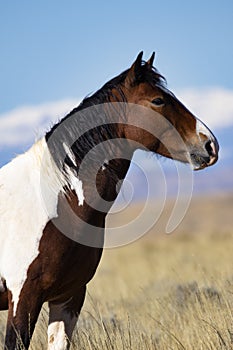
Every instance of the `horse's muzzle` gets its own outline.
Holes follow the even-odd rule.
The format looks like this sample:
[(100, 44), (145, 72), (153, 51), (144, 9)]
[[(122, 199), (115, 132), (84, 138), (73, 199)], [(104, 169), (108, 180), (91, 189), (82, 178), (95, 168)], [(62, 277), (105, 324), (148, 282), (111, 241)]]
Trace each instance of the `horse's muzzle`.
[(191, 153), (190, 154), (191, 162), (194, 170), (200, 170), (212, 165), (216, 163), (218, 159), (219, 145), (217, 139), (214, 137), (206, 141), (202, 150), (198, 150)]

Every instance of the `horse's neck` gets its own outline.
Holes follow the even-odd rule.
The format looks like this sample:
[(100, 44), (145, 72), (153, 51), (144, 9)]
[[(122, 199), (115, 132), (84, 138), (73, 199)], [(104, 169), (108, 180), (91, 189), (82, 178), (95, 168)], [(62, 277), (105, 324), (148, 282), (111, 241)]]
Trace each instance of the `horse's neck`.
[[(117, 154), (117, 158), (102, 165), (96, 174), (90, 170), (86, 172), (86, 176), (83, 178), (81, 173), (79, 179), (83, 193), (83, 201), (81, 204), (78, 195), (77, 191), (73, 191), (69, 192), (64, 202), (64, 196), (60, 196), (59, 200), (58, 211), (59, 215), (58, 220), (58, 225), (65, 229), (61, 231), (65, 233), (68, 228), (68, 232), (67, 236), (73, 240), (80, 243), (97, 247), (102, 247), (104, 234), (105, 220), (106, 216), (114, 202), (118, 194), (123, 180), (126, 175), (130, 164), (130, 160), (121, 158)], [(67, 207), (66, 200), (68, 200), (69, 204)], [(72, 210), (69, 209), (71, 206)]]
[[(120, 186), (128, 170), (133, 153), (133, 148), (124, 137), (123, 127), (121, 123), (113, 123), (114, 120), (119, 120), (118, 110), (111, 109), (111, 116), (105, 106), (100, 107), (100, 117), (104, 119), (105, 123), (102, 121), (97, 122), (98, 116), (91, 111), (87, 118), (84, 113), (77, 116), (74, 114), (64, 120), (61, 125), (53, 128), (50, 132), (46, 134), (46, 140), (51, 154), (61, 173), (65, 172), (65, 175), (68, 180), (68, 188), (72, 189), (77, 188), (76, 193), (78, 197), (78, 203), (81, 207), (84, 200), (89, 204), (96, 203), (95, 207), (101, 206), (99, 210), (108, 211), (116, 198), (121, 186)], [(102, 208), (101, 198), (104, 200), (104, 208)], [(84, 125), (88, 131), (84, 132), (82, 128)], [(114, 119), (114, 113), (118, 114)], [(100, 125), (94, 127), (92, 125)]]
[(90, 171), (88, 175), (83, 179), (85, 199), (87, 201), (90, 203), (95, 203), (96, 210), (102, 211), (106, 213), (109, 211), (119, 192), (123, 181), (126, 175), (129, 168), (132, 155), (127, 157), (123, 156), (123, 154), (117, 154), (115, 158), (109, 161), (106, 160), (102, 165), (97, 172)]
[(123, 181), (126, 175), (130, 165), (130, 160), (121, 158), (117, 158), (117, 159), (110, 161), (107, 165), (102, 168), (98, 174), (96, 183), (98, 191), (101, 194), (102, 198), (108, 201), (114, 201), (116, 198), (120, 190)]

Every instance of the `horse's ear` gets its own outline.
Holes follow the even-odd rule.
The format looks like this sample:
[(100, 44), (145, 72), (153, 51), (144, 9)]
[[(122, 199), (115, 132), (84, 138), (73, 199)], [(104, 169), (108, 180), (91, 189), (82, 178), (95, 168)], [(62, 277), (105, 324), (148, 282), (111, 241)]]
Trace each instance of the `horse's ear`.
[(128, 72), (128, 73), (125, 80), (125, 85), (131, 86), (135, 84), (138, 80), (139, 79), (141, 70), (142, 62), (143, 51), (141, 51), (138, 55), (135, 61), (132, 65)]
[(147, 62), (147, 65), (150, 66), (151, 69), (153, 66), (153, 64), (155, 56), (155, 52), (153, 52), (150, 58)]

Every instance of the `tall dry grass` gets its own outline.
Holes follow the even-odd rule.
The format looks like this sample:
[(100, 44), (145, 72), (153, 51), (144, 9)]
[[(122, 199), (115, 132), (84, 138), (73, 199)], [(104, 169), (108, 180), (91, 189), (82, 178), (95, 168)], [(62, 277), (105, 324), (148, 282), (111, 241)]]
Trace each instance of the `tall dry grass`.
[[(233, 261), (232, 252), (233, 244), (232, 211), (233, 197), (229, 196), (224, 198), (200, 198), (193, 201), (188, 213), (178, 230), (171, 235), (164, 235), (163, 230), (166, 218), (162, 218), (160, 225), (151, 230), (149, 234), (133, 244), (120, 248), (106, 250), (97, 273), (89, 286), (87, 296), (77, 328), (74, 333), (72, 344), (72, 349), (108, 350), (117, 349), (153, 349), (164, 350), (173, 349), (201, 350), (211, 349), (215, 350), (233, 349)], [(38, 323), (32, 342), (31, 349), (37, 350), (46, 348), (46, 332), (47, 314), (46, 306)], [(3, 314), (0, 324), (1, 341), (3, 341)], [(124, 220), (124, 217), (112, 218), (112, 221)], [(132, 217), (139, 208), (132, 208)], [(168, 205), (167, 212), (171, 209)]]

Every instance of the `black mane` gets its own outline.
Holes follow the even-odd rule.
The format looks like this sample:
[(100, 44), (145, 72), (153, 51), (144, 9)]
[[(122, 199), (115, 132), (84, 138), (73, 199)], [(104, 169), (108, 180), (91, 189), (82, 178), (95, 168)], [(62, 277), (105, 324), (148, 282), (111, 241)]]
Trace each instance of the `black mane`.
[[(121, 102), (127, 102), (126, 97), (123, 91), (125, 80), (130, 69), (128, 69), (109, 81), (101, 88), (91, 96), (87, 97), (75, 108), (60, 121), (53, 126), (50, 131), (46, 132), (45, 138), (51, 154), (59, 168), (63, 167), (64, 163), (71, 168), (78, 168), (86, 154), (93, 148), (104, 141), (117, 138), (116, 129), (115, 124), (112, 124), (108, 114), (112, 114), (104, 108), (100, 108), (101, 105), (110, 101)], [(136, 76), (135, 85), (145, 82), (153, 86), (157, 86), (163, 89), (166, 89), (166, 80), (155, 68), (150, 66), (143, 60), (140, 70)], [(76, 167), (72, 162), (68, 154), (64, 154), (64, 142), (75, 156), (76, 160)], [(102, 126), (94, 127), (96, 119), (103, 121)], [(118, 92), (118, 97), (113, 93), (113, 89)], [(109, 107), (114, 113), (114, 107)], [(85, 129), (89, 131), (81, 133)], [(105, 122), (109, 119), (109, 123)], [(93, 163), (96, 161), (93, 158)], [(106, 151), (103, 149), (103, 153)]]

